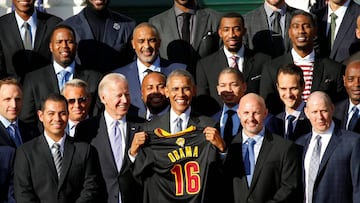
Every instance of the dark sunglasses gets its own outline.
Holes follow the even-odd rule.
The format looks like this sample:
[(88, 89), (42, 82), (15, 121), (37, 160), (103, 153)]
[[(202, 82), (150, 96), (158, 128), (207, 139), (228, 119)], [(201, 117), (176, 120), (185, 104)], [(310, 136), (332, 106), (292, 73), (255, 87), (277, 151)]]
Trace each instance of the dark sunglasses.
[(85, 103), (86, 102), (88, 98), (86, 97), (82, 97), (78, 98), (72, 98), (67, 100), (69, 104), (74, 104), (76, 101), (76, 99), (78, 103)]

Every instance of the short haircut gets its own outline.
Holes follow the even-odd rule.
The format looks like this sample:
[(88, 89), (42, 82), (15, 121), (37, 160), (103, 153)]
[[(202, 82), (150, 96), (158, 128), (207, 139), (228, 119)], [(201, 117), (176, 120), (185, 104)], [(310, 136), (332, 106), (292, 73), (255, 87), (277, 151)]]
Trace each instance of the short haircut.
[(113, 83), (115, 81), (125, 81), (123, 82), (128, 83), (127, 79), (126, 78), (123, 74), (117, 73), (110, 73), (106, 75), (105, 75), (100, 82), (98, 86), (98, 94), (101, 98), (103, 90), (109, 83)]
[(236, 12), (228, 12), (230, 13), (226, 13), (223, 15), (222, 16), (220, 20), (220, 24), (221, 22), (224, 18), (240, 18), (242, 23), (243, 27), (245, 27), (245, 22), (244, 17), (240, 14)]
[(41, 105), (41, 111), (44, 111), (45, 109), (45, 105), (47, 101), (64, 102), (66, 106), (66, 110), (68, 113), (68, 103), (66, 99), (63, 95), (56, 93), (50, 93), (49, 96), (48, 94), (44, 100), (42, 100)]
[(290, 23), (291, 22), (293, 18), (299, 15), (302, 15), (310, 19), (311, 24), (313, 27), (317, 27), (317, 20), (315, 15), (311, 13), (307, 12), (303, 10), (294, 10), (296, 11), (292, 12), (291, 17)]
[(70, 80), (68, 82), (67, 81), (61, 91), (61, 94), (64, 95), (65, 88), (69, 86), (72, 87), (82, 88), (85, 89), (87, 95), (88, 93), (89, 95), (88, 83), (80, 79), (77, 78)]
[(13, 85), (18, 86), (21, 90), (22, 88), (22, 87), (18, 80), (14, 78), (10, 77), (7, 77), (0, 80), (0, 87), (1, 89), (2, 85)]
[(166, 82), (166, 85), (167, 87), (171, 78), (177, 76), (181, 76), (187, 78), (189, 81), (190, 79), (191, 85), (195, 86), (195, 81), (191, 73), (183, 69), (176, 69), (174, 70), (169, 74)]
[(157, 75), (161, 76), (166, 83), (167, 76), (164, 74), (165, 73), (155, 71), (148, 73), (143, 79), (144, 82), (144, 79), (156, 74)]
[(287, 64), (279, 68), (278, 73), (277, 71), (276, 83), (278, 83), (278, 78), (281, 73), (283, 74), (296, 75), (298, 76), (300, 85), (301, 87), (305, 87), (305, 83), (304, 76), (302, 69), (298, 66), (292, 63), (288, 64)]
[(310, 94), (306, 103), (306, 106), (307, 108), (310, 102), (308, 102), (314, 99), (313, 97), (317, 97), (317, 99), (322, 99), (325, 103), (325, 104), (330, 106), (331, 107), (335, 107), (332, 105), (334, 105), (331, 99), (328, 94), (322, 91), (315, 91)]
[(67, 25), (63, 24), (58, 24), (58, 25), (54, 27), (51, 33), (50, 42), (51, 40), (52, 39), (54, 34), (56, 30), (61, 29), (66, 29), (70, 31), (73, 35), (75, 44), (76, 42), (76, 36), (75, 32), (73, 28)]
[(144, 27), (148, 27), (148, 28), (152, 29), (158, 39), (160, 39), (160, 36), (158, 31), (156, 27), (153, 25), (147, 22), (143, 22), (139, 24), (134, 28), (133, 32), (132, 37), (133, 38), (135, 32), (139, 29)]
[(243, 83), (245, 82), (245, 78), (242, 72), (237, 69), (229, 67), (226, 67), (226, 68), (222, 70), (219, 74), (218, 79), (219, 81), (220, 76), (223, 74), (227, 73), (236, 75), (237, 78)]

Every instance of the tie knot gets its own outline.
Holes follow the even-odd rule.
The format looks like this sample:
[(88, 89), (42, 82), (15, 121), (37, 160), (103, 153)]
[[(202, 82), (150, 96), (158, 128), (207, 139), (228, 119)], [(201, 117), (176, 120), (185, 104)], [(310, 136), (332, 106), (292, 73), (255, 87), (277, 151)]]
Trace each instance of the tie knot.
[(189, 20), (191, 16), (191, 14), (189, 13), (183, 12), (185, 13), (179, 14), (183, 17), (184, 21), (186, 20)]
[(355, 105), (352, 109), (352, 110), (354, 113), (355, 114), (359, 112), (359, 110)]
[(25, 21), (22, 26), (24, 27), (22, 28), (29, 29), (30, 29), (30, 24), (29, 23)]
[(60, 148), (60, 144), (58, 143), (54, 143), (52, 146), (52, 148), (56, 149), (54, 150), (59, 150)]
[(236, 61), (240, 58), (238, 56), (234, 55), (230, 57), (232, 58), (231, 59), (235, 61)]
[(320, 135), (316, 135), (315, 140), (317, 142), (319, 142), (321, 140), (321, 136)]
[(254, 144), (255, 146), (256, 141), (254, 140), (256, 139), (250, 138), (247, 139), (248, 144), (253, 146)]
[(330, 15), (331, 19), (337, 19), (338, 16), (334, 13), (331, 13)]
[(233, 110), (229, 110), (225, 113), (227, 113), (228, 117), (232, 117), (236, 112)]
[(290, 122), (294, 121), (296, 117), (292, 115), (288, 115), (287, 118), (288, 121)]
[(273, 14), (274, 19), (282, 18), (281, 17), (281, 13), (278, 11), (274, 11)]
[(154, 71), (150, 70), (152, 69), (147, 68), (144, 72), (144, 73), (148, 74)]
[(63, 77), (69, 73), (69, 72), (65, 70), (61, 70), (59, 73), (60, 76)]

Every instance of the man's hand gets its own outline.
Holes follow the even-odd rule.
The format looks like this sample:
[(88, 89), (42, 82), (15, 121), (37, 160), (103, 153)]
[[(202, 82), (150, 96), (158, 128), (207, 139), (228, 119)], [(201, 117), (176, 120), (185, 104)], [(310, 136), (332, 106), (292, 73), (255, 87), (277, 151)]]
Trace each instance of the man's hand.
[(217, 147), (220, 152), (224, 152), (225, 148), (225, 143), (223, 139), (221, 137), (219, 132), (216, 128), (210, 127), (206, 127), (203, 131), (204, 135), (205, 133), (206, 140), (207, 140), (216, 147)]
[(140, 147), (144, 145), (146, 140), (148, 136), (146, 132), (138, 132), (136, 133), (135, 133), (130, 149), (130, 155), (132, 156), (136, 156)]

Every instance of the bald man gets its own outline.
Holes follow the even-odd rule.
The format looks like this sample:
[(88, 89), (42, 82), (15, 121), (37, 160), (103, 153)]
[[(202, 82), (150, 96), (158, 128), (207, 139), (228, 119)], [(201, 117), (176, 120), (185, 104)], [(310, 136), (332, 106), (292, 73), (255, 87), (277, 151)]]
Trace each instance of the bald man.
[(301, 190), (301, 166), (296, 145), (292, 142), (269, 132), (264, 127), (264, 120), (268, 113), (263, 98), (253, 93), (249, 93), (241, 98), (237, 112), (243, 127), (242, 131), (235, 136), (229, 148), (225, 161), (225, 173), (229, 182), (228, 184), (230, 188), (226, 191), (232, 192), (226, 196), (230, 198), (225, 202), (230, 202), (243, 203), (251, 201), (256, 202), (302, 202), (302, 197), (299, 191)]

